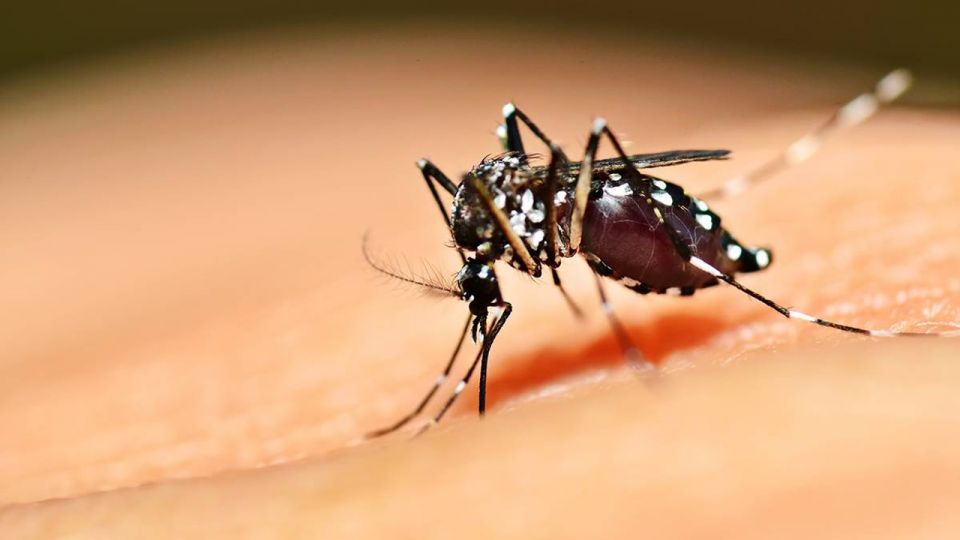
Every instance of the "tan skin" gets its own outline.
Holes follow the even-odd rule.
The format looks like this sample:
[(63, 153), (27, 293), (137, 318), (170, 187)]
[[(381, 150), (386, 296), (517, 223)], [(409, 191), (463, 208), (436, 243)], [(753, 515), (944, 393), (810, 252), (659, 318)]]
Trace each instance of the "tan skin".
[[(871, 77), (805, 77), (800, 69), (697, 55), (679, 48), (669, 61), (646, 58), (642, 77), (635, 53), (651, 44), (563, 45), (513, 48), (530, 72), (506, 89), (471, 78), (502, 46), (477, 47), (476, 35), (442, 34), (443, 49), (401, 33), (310, 41), (274, 37), (116, 64), (100, 72), (9, 87), (0, 125), (0, 160), (4, 165), (4, 301), (0, 390), (0, 504), (0, 537), (352, 537), (356, 538), (821, 537), (952, 536), (960, 526), (950, 503), (960, 494), (958, 343), (945, 340), (871, 341), (785, 320), (734, 291), (718, 287), (687, 299), (639, 297), (612, 284), (608, 288), (635, 341), (662, 369), (654, 383), (639, 383), (622, 365), (582, 261), (566, 260), (560, 272), (588, 317), (575, 321), (547, 280), (536, 286), (506, 267), (498, 270), (516, 314), (494, 348), (487, 419), (475, 420), (476, 390), (469, 390), (439, 430), (409, 443), (407, 434), (357, 447), (361, 434), (404, 415), (433, 380), (453, 346), (466, 306), (397, 291), (363, 264), (358, 245), (367, 229), (375, 252), (432, 261), (447, 275), (457, 268), (436, 210), (411, 163), (426, 154), (453, 177), (496, 146), (492, 133), (502, 101), (514, 98), (574, 156), (580, 152), (592, 114), (603, 113), (636, 151), (723, 146), (735, 149), (735, 160), (659, 171), (695, 192), (757, 163), (812, 125)], [(902, 108), (838, 138), (819, 157), (739, 199), (714, 205), (741, 241), (775, 247), (774, 266), (743, 281), (786, 304), (850, 324), (916, 330), (950, 329), (917, 323), (960, 320), (959, 252), (955, 209), (960, 200), (959, 117), (954, 113)], [(638, 67), (614, 85), (595, 84), (625, 62)]]

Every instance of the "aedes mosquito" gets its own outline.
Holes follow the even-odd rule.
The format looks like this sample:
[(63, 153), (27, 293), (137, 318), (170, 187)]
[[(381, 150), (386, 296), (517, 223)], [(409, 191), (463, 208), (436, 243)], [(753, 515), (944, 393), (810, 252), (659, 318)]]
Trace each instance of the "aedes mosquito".
[[(638, 369), (654, 369), (635, 347), (608, 302), (601, 278), (610, 278), (639, 293), (691, 295), (698, 290), (724, 282), (784, 316), (841, 331), (877, 337), (953, 335), (957, 332), (921, 333), (866, 329), (834, 322), (788, 308), (741, 284), (734, 275), (764, 270), (772, 263), (772, 252), (766, 248), (745, 246), (735, 239), (702, 199), (736, 195), (787, 167), (809, 159), (830, 132), (862, 122), (909, 89), (912, 79), (910, 72), (899, 68), (881, 79), (873, 91), (861, 95), (840, 108), (827, 122), (789, 146), (785, 151), (750, 174), (731, 179), (719, 188), (694, 198), (679, 186), (642, 171), (698, 161), (727, 159), (728, 150), (684, 150), (628, 155), (603, 118), (594, 120), (582, 162), (572, 161), (512, 102), (503, 107), (504, 122), (496, 131), (506, 152), (483, 160), (464, 175), (458, 186), (428, 159), (419, 160), (418, 166), (452, 236), (463, 264), (452, 285), (430, 283), (393, 272), (367, 257), (371, 266), (390, 276), (436, 290), (468, 302), (469, 314), (455, 349), (441, 375), (415, 409), (393, 425), (367, 434), (370, 438), (396, 431), (420, 414), (450, 374), (468, 332), (474, 341), (481, 340), (480, 350), (444, 405), (424, 429), (440, 421), (480, 366), (479, 413), (484, 415), (486, 400), (486, 378), (490, 348), (514, 309), (501, 293), (493, 263), (500, 260), (533, 277), (541, 277), (544, 265), (576, 314), (579, 310), (563, 289), (557, 270), (562, 260), (580, 253), (591, 267), (602, 306), (627, 359)], [(550, 150), (548, 166), (532, 166), (519, 132), (521, 122)], [(613, 147), (618, 157), (596, 160), (598, 145), (604, 136)], [(454, 197), (450, 215), (440, 196), (440, 189)]]

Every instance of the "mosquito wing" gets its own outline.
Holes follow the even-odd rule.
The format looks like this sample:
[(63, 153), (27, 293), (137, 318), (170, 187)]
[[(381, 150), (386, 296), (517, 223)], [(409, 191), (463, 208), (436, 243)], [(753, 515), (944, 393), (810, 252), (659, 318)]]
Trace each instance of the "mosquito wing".
[[(730, 150), (719, 149), (715, 150), (677, 150), (646, 154), (638, 154), (627, 156), (637, 169), (672, 166), (690, 162), (727, 159), (730, 154)], [(623, 161), (619, 158), (610, 158), (594, 162), (594, 170), (603, 171), (615, 170), (623, 167)], [(581, 162), (575, 162), (568, 165), (569, 172), (573, 174), (580, 170)]]

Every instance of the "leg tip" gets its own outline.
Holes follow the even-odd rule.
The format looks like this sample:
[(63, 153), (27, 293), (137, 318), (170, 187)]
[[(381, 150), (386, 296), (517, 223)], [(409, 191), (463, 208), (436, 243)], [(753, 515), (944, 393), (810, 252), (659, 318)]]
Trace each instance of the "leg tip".
[(504, 105), (502, 109), (502, 113), (504, 118), (508, 118), (516, 113), (516, 107), (513, 102), (509, 102)]

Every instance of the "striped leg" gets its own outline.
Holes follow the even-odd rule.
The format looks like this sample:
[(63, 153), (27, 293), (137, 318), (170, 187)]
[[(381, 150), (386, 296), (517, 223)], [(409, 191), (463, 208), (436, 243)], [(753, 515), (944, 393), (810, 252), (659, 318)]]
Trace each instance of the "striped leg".
[(891, 72), (880, 80), (872, 91), (860, 95), (841, 107), (825, 122), (787, 147), (783, 152), (749, 173), (732, 178), (719, 187), (698, 195), (700, 199), (727, 197), (735, 196), (789, 168), (805, 161), (815, 154), (829, 136), (843, 129), (857, 125), (865, 121), (875, 114), (881, 106), (886, 105), (896, 100), (908, 90), (912, 83), (912, 75), (908, 70), (900, 68)]
[(503, 108), (504, 124), (499, 126), (498, 134), (505, 149), (511, 152), (518, 152), (525, 155), (525, 151), (519, 129), (518, 118), (542, 142), (549, 147), (551, 156), (543, 198), (547, 203), (544, 229), (546, 233), (546, 250), (554, 285), (558, 288), (566, 303), (577, 318), (582, 317), (583, 313), (563, 286), (555, 266), (559, 265), (560, 250), (559, 245), (559, 231), (557, 220), (555, 204), (551, 204), (555, 196), (559, 179), (559, 167), (569, 161), (559, 146), (555, 144), (531, 121), (529, 117), (512, 103), (508, 103)]
[(364, 438), (370, 439), (378, 437), (394, 432), (407, 424), (421, 413), (449, 376), (456, 359), (461, 349), (463, 344), (472, 319), (472, 315), (468, 315), (466, 322), (460, 334), (460, 338), (443, 371), (437, 378), (434, 384), (422, 399), (418, 406), (411, 412), (392, 425), (367, 433)]
[[(456, 185), (437, 167), (433, 163), (426, 159), (422, 159), (417, 162), (418, 169), (420, 169), (424, 179), (438, 207), (449, 230), (452, 230), (451, 222), (435, 184), (439, 184), (443, 189), (451, 195), (455, 195), (457, 190)], [(463, 263), (466, 264), (466, 258), (462, 251), (458, 247), (457, 251)]]
[(486, 374), (490, 350), (493, 343), (512, 311), (511, 303), (504, 302), (502, 313), (491, 323), (489, 333), (481, 323), (481, 331), (483, 335), (482, 345), (470, 367), (442, 408), (435, 417), (423, 426), (418, 432), (418, 436), (440, 422), (443, 417), (451, 407), (466, 387), (478, 365), (481, 366), (479, 410), (482, 416), (485, 411), (486, 389)]
[[(650, 198), (646, 198), (647, 204), (651, 205), (660, 224), (670, 237), (678, 255), (693, 266), (732, 286), (787, 318), (800, 320), (832, 329), (876, 337), (929, 336), (954, 337), (960, 337), (960, 331), (952, 331), (936, 333), (902, 332), (894, 332), (883, 330), (866, 329), (837, 323), (784, 307), (772, 300), (742, 285), (733, 277), (723, 273), (705, 261), (692, 254), (690, 247), (684, 242), (681, 234), (668, 223), (659, 207), (660, 203)], [(609, 139), (616, 149), (625, 163), (630, 163), (629, 159), (622, 150), (614, 135), (604, 124), (599, 129), (595, 126), (594, 133), (606, 133)]]
[(553, 150), (556, 149), (563, 161), (567, 161), (566, 157), (560, 149), (532, 122), (528, 116), (519, 109), (512, 103), (507, 103), (503, 108), (504, 123), (498, 127), (498, 135), (505, 150), (509, 152), (517, 152), (525, 155), (525, 151), (519, 129), (518, 119), (544, 144)]
[(629, 365), (639, 371), (655, 371), (655, 366), (643, 356), (639, 349), (633, 343), (620, 320), (616, 315), (607, 297), (600, 274), (594, 270), (593, 274), (594, 276), (603, 311), (607, 317), (614, 334)]
[(953, 331), (934, 333), (908, 332), (895, 332), (884, 330), (862, 328), (838, 323), (810, 315), (800, 311), (787, 308), (753, 290), (746, 287), (738, 282), (734, 277), (724, 274), (706, 262), (695, 256), (688, 258), (689, 263), (697, 268), (734, 287), (743, 293), (758, 301), (787, 318), (799, 320), (840, 331), (878, 337), (960, 337), (960, 331)]

